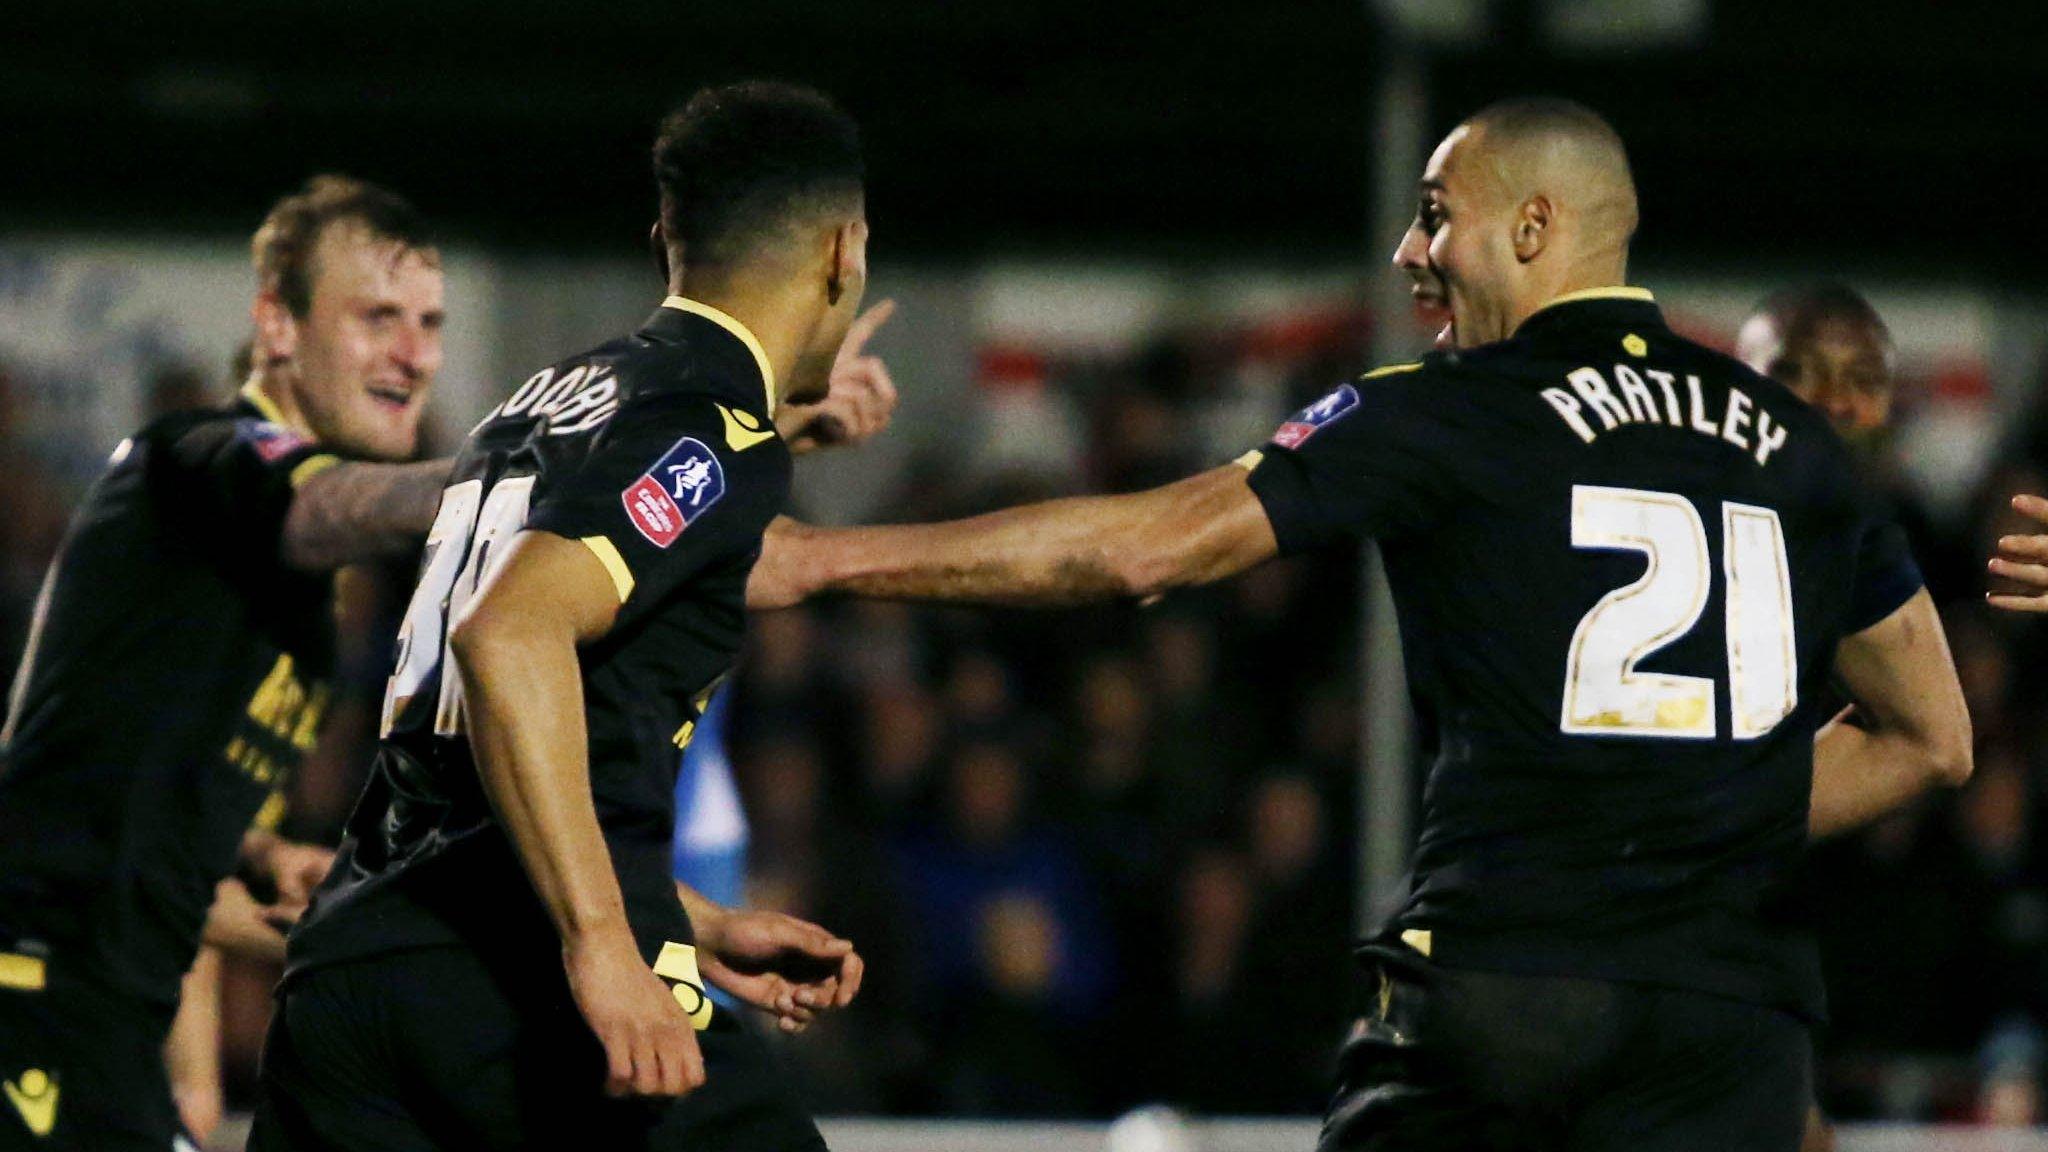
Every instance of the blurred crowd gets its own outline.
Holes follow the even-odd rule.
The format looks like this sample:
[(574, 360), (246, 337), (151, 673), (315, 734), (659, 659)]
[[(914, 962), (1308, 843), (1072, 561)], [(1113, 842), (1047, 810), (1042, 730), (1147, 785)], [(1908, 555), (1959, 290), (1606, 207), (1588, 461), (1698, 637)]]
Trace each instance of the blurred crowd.
[[(852, 1009), (778, 1045), (819, 1112), (1096, 1117), (1159, 1099), (1211, 1114), (1319, 1113), (1333, 1054), (1354, 1002), (1347, 947), (1357, 924), (1360, 558), (1335, 554), (1270, 565), (1222, 587), (1157, 604), (1050, 613), (937, 610), (839, 600), (757, 617), (733, 697), (731, 755), (750, 827), (749, 900), (820, 922), (855, 941), (869, 959), (867, 987)], [(1933, 504), (1894, 484), (1963, 673), (1979, 742), (1974, 782), (1814, 854), (1810, 892), (1823, 939), (1834, 1021), (1823, 1039), (1822, 1102), (1836, 1117), (2036, 1122), (2048, 1055), (2048, 859), (2036, 829), (2044, 744), (2040, 624), (1984, 611), (1981, 559), (2004, 524), (2004, 494), (2048, 488), (2048, 422), (2014, 434), (1974, 500)], [(981, 421), (950, 450), (921, 456), (882, 505), (889, 519), (929, 520), (1046, 496), (1149, 485), (1218, 463), (1259, 442), (1282, 415), (1367, 363), (1365, 325), (1343, 320), (1252, 332), (1164, 338), (1136, 356), (1065, 356), (1002, 348), (982, 357)], [(346, 572), (339, 600), (350, 673), (326, 741), (295, 787), (291, 832), (333, 838), (366, 768), (389, 646), (411, 571)], [(10, 677), (39, 584), (76, 493), (13, 418), (35, 387), (0, 366), (0, 652)], [(246, 1092), (274, 973), (231, 972), (225, 1021), (231, 1087)], [(150, 382), (153, 407), (170, 408), (229, 392), (184, 367)]]

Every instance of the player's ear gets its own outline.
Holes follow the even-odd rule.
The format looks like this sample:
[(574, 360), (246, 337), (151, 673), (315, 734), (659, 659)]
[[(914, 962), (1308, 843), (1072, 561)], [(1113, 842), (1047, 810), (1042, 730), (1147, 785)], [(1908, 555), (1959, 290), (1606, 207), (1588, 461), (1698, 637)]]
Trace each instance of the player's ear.
[(289, 359), (295, 354), (298, 335), (296, 318), (276, 291), (266, 290), (258, 293), (252, 305), (252, 318), (255, 330), (252, 353), (252, 364), (259, 366)]
[(1553, 206), (1547, 197), (1539, 194), (1524, 201), (1518, 208), (1514, 223), (1513, 244), (1517, 259), (1523, 263), (1528, 263), (1541, 253), (1547, 242), (1547, 231), (1553, 218)]
[(867, 272), (866, 255), (867, 225), (864, 220), (853, 220), (835, 227), (831, 237), (831, 251), (827, 284), (828, 305), (837, 306), (844, 295), (850, 291), (857, 302), (864, 289)]
[(650, 229), (648, 240), (649, 249), (660, 277), (665, 287), (670, 283), (671, 265), (664, 226), (658, 217)]

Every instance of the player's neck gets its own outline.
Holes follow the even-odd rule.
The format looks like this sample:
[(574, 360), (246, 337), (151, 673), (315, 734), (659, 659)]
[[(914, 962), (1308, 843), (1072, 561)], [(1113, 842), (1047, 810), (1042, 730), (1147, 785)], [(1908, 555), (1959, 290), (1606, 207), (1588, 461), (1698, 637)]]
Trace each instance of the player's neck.
[(310, 426), (298, 404), (294, 392), (282, 373), (259, 366), (253, 371), (238, 393), (268, 419), (309, 438), (314, 438)]
[(1589, 261), (1575, 265), (1563, 274), (1532, 285), (1516, 301), (1509, 314), (1508, 334), (1512, 334), (1531, 316), (1567, 297), (1627, 286), (1626, 265), (1603, 260), (1598, 262)]
[(784, 388), (794, 372), (808, 333), (800, 310), (791, 306), (787, 290), (764, 289), (735, 278), (692, 276), (686, 281), (680, 275), (671, 279), (670, 293), (716, 309), (741, 324), (758, 342), (772, 372), (774, 384), (768, 407), (779, 406)]

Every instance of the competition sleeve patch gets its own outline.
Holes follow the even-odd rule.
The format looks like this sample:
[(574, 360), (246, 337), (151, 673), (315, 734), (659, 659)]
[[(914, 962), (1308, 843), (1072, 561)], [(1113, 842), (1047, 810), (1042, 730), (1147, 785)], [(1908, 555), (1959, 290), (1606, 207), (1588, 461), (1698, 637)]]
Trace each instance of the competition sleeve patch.
[(239, 430), (251, 444), (258, 457), (266, 464), (274, 464), (298, 449), (309, 446), (312, 441), (274, 422), (252, 420), (244, 423)]
[(1271, 439), (1272, 443), (1284, 448), (1297, 448), (1323, 428), (1343, 418), (1357, 408), (1360, 401), (1359, 394), (1351, 384), (1345, 384), (1313, 404), (1303, 409), (1280, 426)]
[(712, 449), (693, 437), (684, 437), (671, 446), (654, 466), (621, 493), (621, 501), (636, 530), (658, 548), (669, 548), (689, 525), (708, 510), (724, 495), (725, 483), (722, 467)]

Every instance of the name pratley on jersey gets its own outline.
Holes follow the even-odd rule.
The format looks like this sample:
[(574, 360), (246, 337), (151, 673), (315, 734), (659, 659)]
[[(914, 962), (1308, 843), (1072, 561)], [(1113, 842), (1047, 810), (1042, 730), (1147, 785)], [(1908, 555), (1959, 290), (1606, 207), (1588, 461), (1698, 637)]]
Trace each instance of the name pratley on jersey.
[(1541, 395), (1580, 439), (1589, 444), (1603, 433), (1634, 424), (1659, 424), (1712, 436), (1751, 453), (1760, 466), (1787, 442), (1788, 430), (1740, 388), (1730, 387), (1722, 411), (1710, 415), (1699, 375), (1685, 374), (1682, 386), (1676, 373), (1645, 367), (1640, 371), (1626, 364), (1615, 364), (1607, 375), (1594, 366), (1577, 367), (1565, 377), (1570, 390), (1559, 386), (1542, 390)]

